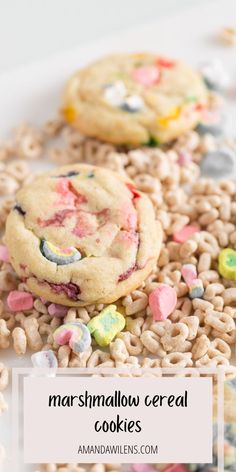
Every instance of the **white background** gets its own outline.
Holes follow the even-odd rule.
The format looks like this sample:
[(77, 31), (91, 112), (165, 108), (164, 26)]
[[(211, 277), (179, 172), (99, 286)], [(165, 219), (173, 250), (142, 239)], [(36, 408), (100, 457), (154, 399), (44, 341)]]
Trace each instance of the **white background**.
[[(119, 31), (142, 23), (159, 19), (189, 8), (194, 5), (206, 4), (210, 0), (0, 0), (0, 72), (14, 67), (47, 57), (54, 53), (70, 49)], [(228, 0), (224, 0), (226, 5)]]

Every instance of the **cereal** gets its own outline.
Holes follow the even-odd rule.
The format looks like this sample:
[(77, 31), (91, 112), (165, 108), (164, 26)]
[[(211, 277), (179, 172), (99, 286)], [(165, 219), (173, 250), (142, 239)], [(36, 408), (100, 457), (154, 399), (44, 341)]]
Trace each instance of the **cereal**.
[(7, 388), (9, 381), (9, 372), (7, 368), (5, 367), (3, 363), (0, 363), (0, 392), (1, 392)]
[(170, 325), (161, 338), (161, 342), (163, 346), (166, 351), (178, 351), (187, 339), (189, 335), (189, 330), (186, 324), (185, 324), (181, 322), (177, 322), (179, 323), (172, 324)]
[(166, 284), (160, 284), (154, 291), (150, 293), (149, 298), (149, 304), (154, 320), (160, 320), (158, 321), (164, 320), (174, 311), (177, 301), (177, 297), (176, 292), (173, 288)]
[(235, 323), (233, 319), (227, 313), (208, 310), (207, 310), (205, 318), (205, 323), (210, 326), (214, 329), (220, 331), (218, 332), (223, 332), (227, 333), (233, 331), (235, 328)]
[(117, 310), (116, 305), (109, 305), (97, 316), (90, 320), (87, 326), (91, 333), (94, 337), (98, 345), (104, 347), (110, 344), (110, 343), (115, 337), (125, 326), (125, 318)]
[(157, 334), (150, 330), (146, 330), (141, 334), (140, 339), (142, 343), (146, 348), (147, 350), (153, 354), (157, 355), (162, 358), (166, 355), (166, 351), (164, 350), (159, 337)]
[(192, 355), (194, 360), (196, 360), (202, 358), (208, 351), (211, 345), (211, 343), (208, 337), (204, 334), (203, 334), (197, 338), (193, 346), (192, 351)]
[(0, 417), (1, 415), (1, 414), (8, 410), (8, 405), (5, 400), (3, 395), (0, 391)]
[(78, 353), (86, 351), (89, 347), (91, 343), (91, 338), (89, 330), (86, 326), (78, 321), (73, 322), (69, 322), (57, 328), (53, 334), (53, 337), (56, 343), (60, 345), (63, 345), (68, 343), (73, 352)]
[(0, 320), (0, 349), (6, 349), (9, 347), (10, 343), (9, 338), (10, 340), (10, 331), (7, 327), (7, 324), (5, 320), (1, 319)]
[(16, 312), (22, 310), (29, 310), (33, 308), (33, 298), (31, 294), (27, 292), (23, 292), (15, 290), (16, 291), (11, 291), (8, 296), (7, 299), (8, 306), (10, 310)]
[(40, 334), (39, 333), (39, 326), (37, 321), (36, 318), (26, 318), (24, 322), (24, 327), (27, 340), (27, 344), (31, 350), (36, 351), (34, 352), (40, 351), (43, 345), (43, 342)]
[(236, 300), (236, 288), (234, 287), (229, 287), (231, 288), (226, 288), (223, 293), (222, 296), (224, 300), (224, 304), (227, 305), (231, 305), (235, 306)]
[(227, 45), (232, 46), (236, 45), (236, 28), (232, 27), (224, 27), (219, 33), (219, 38), (221, 41)]
[(27, 340), (26, 335), (24, 329), (20, 327), (15, 327), (12, 333), (13, 343), (13, 347), (17, 355), (23, 355), (26, 353), (27, 345)]
[(110, 350), (112, 358), (116, 361), (124, 362), (128, 359), (129, 355), (129, 353), (126, 347), (124, 340), (118, 338), (114, 340), (116, 341), (110, 343)]
[(189, 353), (173, 352), (168, 354), (162, 359), (161, 366), (164, 367), (168, 368), (171, 367), (190, 367), (194, 364), (193, 363), (191, 359), (192, 355), (191, 353)]

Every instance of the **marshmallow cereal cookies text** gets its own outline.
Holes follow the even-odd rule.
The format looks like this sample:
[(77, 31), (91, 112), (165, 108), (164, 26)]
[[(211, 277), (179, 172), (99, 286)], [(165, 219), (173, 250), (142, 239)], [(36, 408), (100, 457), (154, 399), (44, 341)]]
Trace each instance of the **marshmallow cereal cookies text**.
[(82, 306), (94, 303), (110, 303), (136, 289), (151, 272), (157, 260), (162, 240), (162, 232), (160, 224), (156, 221), (152, 204), (148, 197), (136, 189), (130, 180), (109, 170), (89, 165), (80, 164), (56, 169), (38, 178), (18, 192), (16, 204), (8, 218), (6, 232), (6, 242), (9, 250), (11, 263), (19, 276), (24, 280), (32, 292), (50, 301), (70, 306)]
[(63, 104), (63, 112), (66, 120), (77, 128), (85, 135), (97, 138), (111, 143), (135, 146), (145, 144), (162, 143), (170, 141), (178, 137), (183, 133), (195, 127), (201, 120), (208, 105), (208, 92), (203, 80), (198, 73), (179, 61), (169, 59), (150, 53), (135, 53), (131, 54), (119, 54), (105, 57), (74, 74), (68, 82), (64, 91)]

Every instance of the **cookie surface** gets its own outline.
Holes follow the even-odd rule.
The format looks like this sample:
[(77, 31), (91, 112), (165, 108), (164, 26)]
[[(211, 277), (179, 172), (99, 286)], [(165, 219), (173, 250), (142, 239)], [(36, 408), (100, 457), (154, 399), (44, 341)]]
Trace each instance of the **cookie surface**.
[(161, 225), (155, 221), (154, 210), (148, 197), (136, 190), (131, 181), (120, 176), (109, 170), (89, 165), (77, 164), (56, 169), (38, 178), (31, 184), (18, 191), (16, 205), (8, 217), (6, 229), (6, 243), (10, 253), (11, 263), (20, 277), (25, 281), (32, 292), (50, 301), (70, 306), (81, 306), (95, 303), (110, 303), (138, 287), (151, 271), (156, 262), (159, 253), (162, 237)]
[(135, 145), (167, 142), (176, 138), (184, 132), (195, 127), (201, 121), (202, 113), (207, 107), (207, 89), (199, 74), (183, 63), (147, 53), (139, 53), (107, 56), (79, 71), (71, 77), (66, 86), (63, 99), (63, 110), (66, 120), (79, 129), (83, 134), (116, 144)]

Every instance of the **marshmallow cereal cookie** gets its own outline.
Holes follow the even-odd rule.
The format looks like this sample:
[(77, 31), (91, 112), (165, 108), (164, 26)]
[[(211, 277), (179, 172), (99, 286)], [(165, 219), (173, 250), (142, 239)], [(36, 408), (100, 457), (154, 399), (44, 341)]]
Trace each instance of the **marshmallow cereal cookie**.
[(66, 120), (77, 128), (85, 135), (94, 137), (111, 143), (135, 146), (146, 144), (150, 145), (168, 142), (176, 138), (185, 132), (193, 128), (200, 122), (207, 107), (208, 97), (207, 89), (200, 75), (185, 64), (149, 53), (135, 53), (131, 54), (121, 54), (105, 57), (74, 74), (68, 82), (65, 88), (62, 108)]
[(78, 164), (55, 169), (37, 178), (17, 193), (17, 201), (7, 220), (6, 240), (11, 262), (18, 275), (25, 281), (29, 290), (49, 301), (63, 305), (74, 306), (82, 306), (94, 303), (110, 303), (131, 292), (139, 286), (152, 270), (157, 260), (162, 240), (161, 225), (155, 220), (153, 206), (148, 197), (136, 189), (131, 180), (106, 169), (89, 165)]

